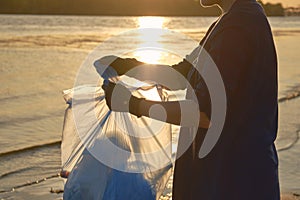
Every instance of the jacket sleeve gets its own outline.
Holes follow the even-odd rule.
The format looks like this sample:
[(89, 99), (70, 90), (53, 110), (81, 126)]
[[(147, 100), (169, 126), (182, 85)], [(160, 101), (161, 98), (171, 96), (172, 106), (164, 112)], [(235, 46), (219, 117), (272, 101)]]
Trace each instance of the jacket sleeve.
[(251, 65), (251, 60), (253, 60), (254, 53), (253, 50), (253, 43), (250, 37), (242, 28), (238, 27), (230, 27), (222, 30), (213, 38), (208, 48), (208, 52), (218, 69), (223, 80), (225, 88), (227, 99), (227, 105), (230, 106), (235, 103), (243, 90), (243, 84), (246, 80), (246, 75), (248, 70)]
[[(244, 77), (252, 57), (252, 45), (243, 30), (237, 27), (220, 30), (210, 38), (205, 46), (206, 51), (200, 54), (199, 63), (201, 73), (211, 67), (217, 67), (224, 85), (226, 94), (227, 108), (239, 101), (239, 91), (242, 86), (242, 80), (246, 78)], [(209, 117), (211, 110), (211, 102), (210, 93), (208, 89), (209, 88), (205, 80), (207, 78), (202, 76), (205, 72), (200, 74), (197, 70), (195, 70), (190, 76), (190, 82), (196, 95), (201, 111), (205, 112)], [(207, 60), (211, 60), (208, 63)]]

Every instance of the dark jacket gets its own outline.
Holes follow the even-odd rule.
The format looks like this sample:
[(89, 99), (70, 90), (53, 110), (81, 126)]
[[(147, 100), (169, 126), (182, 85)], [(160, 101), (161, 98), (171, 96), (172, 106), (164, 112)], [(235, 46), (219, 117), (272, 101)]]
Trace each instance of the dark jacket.
[[(173, 200), (188, 200), (192, 199), (211, 200), (279, 200), (278, 161), (274, 142), (276, 138), (278, 121), (277, 96), (277, 59), (271, 29), (261, 6), (254, 0), (237, 0), (233, 5), (228, 13), (221, 17), (217, 24), (213, 24), (201, 43), (214, 61), (220, 72), (224, 83), (227, 101), (226, 119), (222, 133), (217, 143), (211, 152), (205, 157), (201, 159), (197, 156), (206, 133), (205, 129), (199, 129), (196, 138), (191, 146), (182, 156), (178, 158), (175, 165), (173, 195)], [(190, 81), (195, 90), (201, 109), (209, 114), (211, 109), (209, 93), (205, 84), (198, 73), (193, 75)], [(179, 141), (179, 148), (185, 136), (181, 134)], [(206, 36), (208, 40), (204, 43)], [(183, 62), (182, 66), (187, 64)]]

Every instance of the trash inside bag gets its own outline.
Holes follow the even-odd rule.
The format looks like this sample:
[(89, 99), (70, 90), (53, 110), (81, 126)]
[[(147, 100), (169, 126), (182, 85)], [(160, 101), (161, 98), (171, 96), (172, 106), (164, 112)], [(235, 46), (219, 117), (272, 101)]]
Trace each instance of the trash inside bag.
[[(151, 200), (159, 199), (171, 174), (172, 166), (172, 156), (171, 125), (166, 123), (145, 117), (137, 117), (125, 112), (118, 112), (110, 111), (106, 105), (104, 93), (100, 86), (90, 85), (83, 85), (64, 91), (64, 98), (68, 106), (65, 113), (62, 141), (62, 170), (61, 174), (67, 178), (64, 190), (64, 200), (70, 199), (125, 200)], [(103, 71), (102, 76), (105, 80), (109, 80), (123, 85), (129, 89), (133, 95), (151, 100), (160, 101), (168, 101), (168, 96), (159, 85), (146, 83), (124, 76), (118, 77), (112, 68), (110, 67)]]

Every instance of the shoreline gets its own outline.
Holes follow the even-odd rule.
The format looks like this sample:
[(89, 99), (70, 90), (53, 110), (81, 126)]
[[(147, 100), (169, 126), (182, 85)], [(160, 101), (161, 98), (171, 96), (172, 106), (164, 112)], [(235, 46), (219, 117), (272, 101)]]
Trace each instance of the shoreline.
[[(62, 200), (63, 194), (63, 184), (64, 180), (61, 179), (63, 178), (53, 178), (37, 184), (22, 187), (14, 190), (10, 192), (0, 193), (0, 198), (4, 200), (6, 199), (10, 199), (12, 198), (17, 200), (20, 199), (26, 199), (37, 200), (41, 199), (45, 200), (49, 199)], [(280, 200), (300, 200), (300, 190), (292, 191), (282, 191), (280, 196), (281, 196)], [(163, 193), (165, 194), (158, 199), (160, 200), (172, 200), (172, 194), (169, 192), (165, 193)], [(167, 188), (165, 189), (172, 192), (171, 188)]]
[(281, 200), (299, 200), (300, 198), (300, 194), (298, 193), (284, 193), (282, 194), (281, 195)]

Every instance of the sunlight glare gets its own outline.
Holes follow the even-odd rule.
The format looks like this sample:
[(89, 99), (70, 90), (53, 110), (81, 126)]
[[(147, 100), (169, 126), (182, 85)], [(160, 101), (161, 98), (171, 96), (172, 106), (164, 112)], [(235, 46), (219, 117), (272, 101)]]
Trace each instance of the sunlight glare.
[[(160, 49), (162, 48), (162, 44), (160, 42), (162, 35), (163, 34), (161, 29), (162, 29), (165, 21), (165, 17), (151, 17), (147, 16), (145, 17), (139, 17), (138, 19), (139, 35), (138, 37), (141, 43), (138, 50), (134, 53), (134, 56), (141, 60), (141, 61), (152, 64), (159, 63), (159, 60), (160, 62), (162, 56), (162, 52), (152, 48), (156, 48)], [(151, 49), (148, 48), (150, 47)]]
[(150, 17), (146, 16), (148, 17), (139, 17), (138, 20), (138, 24), (139, 28), (163, 28), (165, 20), (165, 18), (163, 17)]
[(136, 51), (135, 50), (134, 56), (140, 60), (140, 61), (151, 64), (155, 64), (160, 63), (161, 58), (162, 56), (162, 52), (158, 50), (150, 49), (140, 49)]

